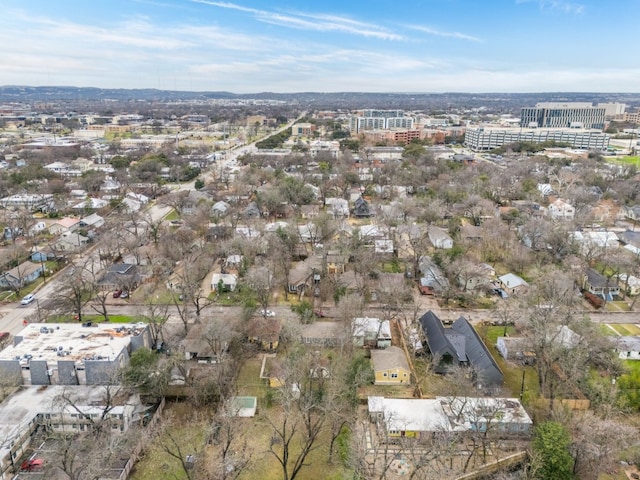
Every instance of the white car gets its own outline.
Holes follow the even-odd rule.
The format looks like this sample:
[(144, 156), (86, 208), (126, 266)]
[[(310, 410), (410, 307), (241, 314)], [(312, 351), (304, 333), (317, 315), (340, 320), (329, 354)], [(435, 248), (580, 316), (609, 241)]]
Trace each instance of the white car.
[(31, 303), (35, 298), (34, 294), (27, 294), (21, 301), (21, 305), (27, 305)]
[(259, 314), (265, 317), (275, 317), (275, 312), (274, 312), (270, 310), (261, 310), (260, 309)]

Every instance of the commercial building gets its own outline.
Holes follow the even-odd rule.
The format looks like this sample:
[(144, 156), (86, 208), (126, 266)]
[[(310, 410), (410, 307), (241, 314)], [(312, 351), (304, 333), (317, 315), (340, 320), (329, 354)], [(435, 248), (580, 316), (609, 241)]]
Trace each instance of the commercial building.
[(96, 324), (88, 327), (78, 324), (42, 324), (34, 323), (27, 326), (14, 337), (13, 344), (0, 351), (0, 375), (4, 380), (16, 385), (101, 385), (113, 383), (117, 372), (128, 363), (131, 353), (139, 348), (151, 346), (151, 336), (147, 324), (123, 324), (116, 326), (108, 324)]
[(592, 130), (568, 128), (557, 128), (553, 129), (543, 128), (520, 128), (468, 127), (465, 136), (465, 145), (475, 151), (486, 151), (501, 147), (512, 143), (523, 142), (537, 143), (552, 142), (567, 144), (574, 148), (590, 150), (604, 150), (608, 147), (610, 139), (609, 135), (596, 130)]
[(591, 104), (586, 102), (572, 102), (566, 103), (546, 102), (542, 102), (533, 107), (528, 107), (522, 108), (520, 126), (525, 127), (552, 128), (578, 128), (603, 130), (605, 125), (606, 107), (595, 107)]
[(366, 130), (413, 129), (414, 125), (414, 118), (406, 116), (402, 110), (377, 110), (367, 109), (349, 118), (349, 125), (351, 133), (355, 134), (361, 131)]

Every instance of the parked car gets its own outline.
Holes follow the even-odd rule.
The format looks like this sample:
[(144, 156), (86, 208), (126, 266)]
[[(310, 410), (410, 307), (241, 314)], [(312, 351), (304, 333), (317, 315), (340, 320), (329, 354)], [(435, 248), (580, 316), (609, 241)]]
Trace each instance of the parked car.
[(27, 305), (31, 303), (32, 303), (35, 298), (35, 295), (33, 294), (27, 294), (21, 301), (21, 305)]
[(260, 309), (259, 314), (265, 317), (275, 317), (275, 312), (274, 312), (270, 310), (261, 310)]
[(320, 317), (318, 318), (323, 318), (327, 317), (327, 312), (326, 312), (322, 310), (315, 310), (314, 312), (315, 316)]
[(123, 299), (125, 299), (129, 297), (129, 293), (126, 291), (122, 291), (121, 295), (120, 293), (120, 298)]
[(40, 469), (43, 465), (45, 460), (41, 459), (29, 459), (24, 461), (21, 465), (21, 470), (26, 471), (30, 471)]
[(113, 298), (120, 298), (123, 292), (120, 288), (119, 290), (114, 291), (113, 296)]

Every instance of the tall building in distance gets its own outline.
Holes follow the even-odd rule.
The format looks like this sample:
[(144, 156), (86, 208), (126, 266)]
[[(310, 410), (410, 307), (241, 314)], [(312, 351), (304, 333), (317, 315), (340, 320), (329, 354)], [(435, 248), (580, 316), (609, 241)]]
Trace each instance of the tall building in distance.
[(400, 129), (412, 129), (414, 125), (414, 118), (406, 116), (403, 110), (380, 110), (366, 109), (359, 113), (350, 117), (349, 122), (350, 129), (352, 133), (357, 133), (363, 130), (377, 130)]
[(528, 107), (522, 108), (520, 126), (526, 128), (568, 128), (591, 129), (603, 130), (605, 126), (606, 107), (594, 106), (587, 102), (570, 102), (566, 103), (554, 102), (542, 102), (533, 107)]

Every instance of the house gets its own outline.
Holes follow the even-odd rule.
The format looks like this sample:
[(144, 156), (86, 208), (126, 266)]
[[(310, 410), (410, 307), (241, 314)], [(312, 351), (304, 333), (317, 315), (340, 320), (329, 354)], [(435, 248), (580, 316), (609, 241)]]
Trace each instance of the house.
[(353, 212), (354, 217), (359, 218), (367, 218), (371, 217), (375, 214), (370, 207), (368, 202), (362, 197), (356, 199)]
[(458, 284), (462, 289), (464, 291), (472, 291), (483, 288), (488, 287), (495, 275), (495, 270), (489, 264), (483, 263), (461, 271), (458, 276)]
[(89, 238), (79, 234), (68, 232), (64, 232), (60, 237), (53, 245), (54, 250), (61, 252), (75, 252), (80, 250), (84, 248), (89, 242)]
[(453, 246), (453, 240), (445, 230), (441, 228), (433, 226), (430, 226), (428, 230), (428, 235), (429, 239), (434, 247), (440, 249), (451, 249)]
[(250, 202), (246, 207), (243, 212), (243, 217), (246, 218), (251, 218), (253, 219), (260, 218), (262, 214), (261, 211), (256, 202)]
[(109, 205), (108, 201), (104, 199), (89, 197), (79, 203), (75, 204), (72, 208), (75, 210), (80, 210), (84, 211), (97, 210), (105, 207)]
[(419, 260), (419, 269), (420, 277), (418, 283), (418, 288), (422, 294), (427, 295), (438, 294), (449, 288), (449, 284), (448, 280), (440, 268), (434, 263), (430, 257), (422, 256)]
[(37, 235), (47, 229), (46, 224), (44, 221), (37, 221), (36, 223), (29, 228), (28, 233), (29, 236), (33, 236)]
[(527, 282), (520, 277), (512, 273), (508, 273), (497, 278), (500, 285), (503, 290), (510, 294), (517, 294), (526, 292), (529, 286)]
[(295, 263), (289, 272), (287, 281), (289, 293), (297, 294), (301, 295), (310, 289), (312, 285), (320, 284), (322, 267), (320, 258), (316, 256), (310, 256), (303, 261)]
[(300, 332), (300, 340), (302, 344), (317, 347), (329, 347), (339, 345), (344, 337), (344, 329), (340, 323), (327, 321), (320, 321), (302, 325)]
[(455, 321), (450, 328), (445, 328), (440, 320), (432, 311), (428, 311), (419, 319), (433, 363), (435, 372), (446, 374), (459, 365), (472, 368), (475, 384), (487, 386), (500, 386), (504, 380), (502, 372), (485, 345), (471, 324), (463, 316)]
[(227, 214), (229, 212), (230, 206), (227, 202), (221, 201), (219, 201), (213, 204), (211, 211), (212, 215), (217, 216), (223, 216)]
[(551, 219), (556, 220), (572, 220), (575, 216), (575, 208), (570, 204), (564, 200), (558, 199), (551, 203), (550, 203), (547, 209), (547, 214)]
[(623, 273), (618, 275), (617, 276), (619, 286), (625, 289), (626, 295), (631, 296), (636, 296), (640, 294), (640, 278), (632, 275), (628, 275)]
[(354, 345), (361, 347), (376, 348), (384, 349), (391, 346), (391, 330), (389, 320), (382, 320), (375, 318), (364, 317), (362, 318), (354, 318), (352, 322), (352, 334)]
[(614, 249), (619, 247), (619, 241), (617, 236), (614, 232), (606, 231), (575, 231), (570, 234), (571, 239), (578, 244), (582, 253), (585, 254), (596, 248), (605, 250), (608, 249)]
[(87, 216), (80, 219), (80, 226), (90, 228), (99, 228), (103, 226), (105, 222), (103, 217), (102, 217), (96, 213)]
[(345, 269), (348, 262), (348, 256), (344, 255), (337, 251), (331, 251), (331, 250), (326, 253), (325, 258), (327, 273), (330, 274), (341, 274), (345, 272)]
[(129, 263), (118, 263), (110, 266), (105, 274), (98, 280), (97, 285), (103, 290), (122, 290), (131, 291), (135, 289), (140, 282), (141, 278), (137, 266)]
[(228, 350), (229, 344), (229, 340), (237, 327), (237, 322), (233, 319), (225, 320), (225, 331), (219, 331), (215, 328), (211, 329), (209, 324), (206, 322), (195, 323), (190, 329), (186, 337), (182, 342), (182, 346), (184, 351), (186, 360), (196, 360), (200, 363), (220, 363), (224, 361), (224, 353)]
[(618, 234), (619, 242), (623, 243), (625, 246), (630, 245), (640, 249), (640, 231), (638, 232), (627, 230)]
[(315, 218), (319, 215), (320, 211), (320, 207), (317, 205), (311, 204), (313, 205), (300, 205), (300, 212), (301, 218), (309, 220)]
[(137, 212), (141, 210), (142, 206), (141, 202), (133, 198), (127, 196), (121, 200), (120, 205), (126, 212)]
[(359, 237), (364, 243), (369, 244), (373, 244), (377, 240), (385, 239), (386, 235), (384, 231), (377, 225), (362, 225), (358, 231)]
[(45, 262), (56, 259), (56, 253), (50, 247), (46, 247), (41, 249), (36, 250), (31, 253), (30, 260), (35, 263), (40, 263)]
[(80, 228), (80, 220), (77, 218), (68, 217), (64, 217), (49, 226), (49, 232), (53, 235), (58, 235), (69, 232), (72, 232)]
[(622, 206), (621, 209), (622, 213), (624, 217), (635, 221), (640, 221), (640, 205), (636, 205), (632, 206)]
[(228, 292), (232, 292), (236, 289), (238, 280), (236, 275), (227, 273), (213, 273), (211, 279), (211, 288), (213, 292), (219, 293)]
[(394, 254), (394, 245), (393, 240), (387, 239), (375, 239), (374, 242), (374, 252), (381, 255), (390, 254)]
[(237, 254), (233, 254), (228, 256), (225, 260), (225, 269), (230, 269), (239, 270), (242, 265), (244, 256)]
[(327, 211), (335, 218), (346, 218), (350, 216), (349, 204), (347, 200), (342, 198), (337, 198), (331, 197), (325, 199), (325, 204), (327, 207)]
[(496, 344), (496, 348), (502, 357), (506, 360), (523, 362), (528, 365), (535, 363), (535, 355), (532, 351), (531, 341), (527, 338), (521, 337), (498, 337)]
[(388, 385), (411, 384), (411, 371), (406, 357), (404, 352), (401, 348), (394, 346), (390, 346), (384, 350), (371, 350), (371, 357), (374, 373), (374, 385)]
[(261, 349), (268, 351), (275, 351), (278, 347), (280, 334), (282, 327), (280, 320), (274, 317), (254, 316), (249, 321), (246, 327), (246, 334), (249, 342), (258, 344)]
[(608, 278), (591, 268), (588, 267), (583, 277), (582, 288), (586, 291), (603, 299), (603, 300), (612, 301), (614, 296), (620, 296), (620, 288), (612, 278)]
[(375, 397), (368, 397), (368, 409), (370, 420), (378, 425), (384, 434), (380, 437), (386, 442), (393, 442), (400, 438), (419, 438), (423, 436), (430, 438), (435, 434), (481, 432), (491, 428), (497, 433), (504, 435), (528, 435), (532, 432), (533, 422), (519, 401), (515, 398), (467, 397), (438, 397), (430, 399), (410, 399)]
[(608, 337), (614, 345), (614, 350), (618, 353), (618, 357), (622, 360), (640, 360), (640, 336), (615, 336), (613, 337)]
[(15, 289), (20, 289), (26, 285), (31, 283), (43, 274), (44, 270), (44, 266), (41, 264), (32, 263), (31, 261), (26, 261), (0, 275), (0, 286)]

